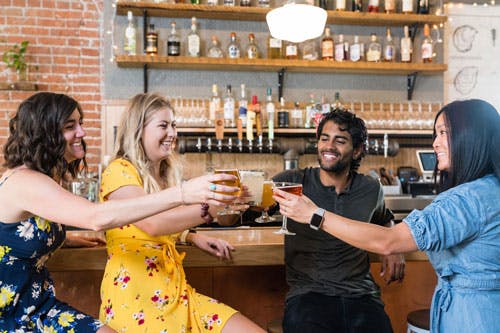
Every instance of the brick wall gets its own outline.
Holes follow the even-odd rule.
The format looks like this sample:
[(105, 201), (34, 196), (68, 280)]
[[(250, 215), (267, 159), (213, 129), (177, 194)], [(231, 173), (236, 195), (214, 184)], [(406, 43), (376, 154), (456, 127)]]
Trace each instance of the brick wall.
[[(81, 103), (84, 113), (84, 127), (87, 133), (86, 140), (88, 148), (87, 159), (94, 170), (100, 158), (101, 134), (101, 112), (103, 96), (103, 70), (101, 57), (103, 32), (103, 0), (0, 0), (0, 54), (13, 45), (24, 40), (29, 40), (27, 56), (30, 66), (29, 81), (36, 83), (39, 91), (46, 91), (69, 94)], [(2, 149), (0, 153), (0, 163), (3, 163), (3, 146), (8, 136), (8, 122), (21, 101), (35, 93), (34, 91), (5, 91), (0, 91), (0, 145)], [(16, 79), (15, 75), (0, 60), (0, 82)]]

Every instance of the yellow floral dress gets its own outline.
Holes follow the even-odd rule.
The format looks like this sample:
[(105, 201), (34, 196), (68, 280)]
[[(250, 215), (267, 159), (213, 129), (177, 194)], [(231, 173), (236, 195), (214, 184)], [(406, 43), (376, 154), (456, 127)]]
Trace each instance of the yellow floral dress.
[[(101, 287), (101, 296), (100, 319), (119, 332), (143, 333), (220, 332), (227, 321), (237, 311), (212, 298), (199, 294), (187, 282), (182, 263), (185, 253), (179, 254), (174, 245), (180, 234), (152, 237), (132, 224), (106, 231), (106, 235), (108, 258)], [(142, 186), (142, 180), (136, 168), (129, 162), (123, 159), (116, 159), (103, 171), (100, 195), (100, 200), (105, 201), (108, 195), (122, 186), (133, 185)]]

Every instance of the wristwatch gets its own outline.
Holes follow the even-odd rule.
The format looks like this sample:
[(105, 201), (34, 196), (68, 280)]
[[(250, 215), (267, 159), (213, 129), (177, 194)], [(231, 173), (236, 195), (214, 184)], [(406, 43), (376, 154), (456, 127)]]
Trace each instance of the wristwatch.
[(320, 230), (321, 227), (323, 223), (324, 219), (325, 210), (321, 208), (318, 208), (313, 214), (309, 223), (310, 228), (314, 229), (315, 230)]

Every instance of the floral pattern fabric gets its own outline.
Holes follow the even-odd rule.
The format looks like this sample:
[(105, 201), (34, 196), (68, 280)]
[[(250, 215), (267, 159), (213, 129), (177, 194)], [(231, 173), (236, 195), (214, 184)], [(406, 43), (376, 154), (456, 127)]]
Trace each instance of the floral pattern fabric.
[(0, 223), (0, 333), (26, 333), (33, 332), (54, 333), (58, 332), (77, 333), (95, 332), (102, 326), (101, 322), (87, 315), (56, 299), (53, 283), (45, 264), (52, 253), (61, 246), (65, 238), (65, 230), (62, 225), (51, 222), (39, 217), (32, 217), (17, 223)]
[[(220, 332), (227, 321), (236, 311), (212, 298), (199, 294), (187, 282), (182, 263), (184, 253), (180, 254), (174, 246), (180, 234), (152, 237), (132, 224), (106, 231), (108, 258), (101, 288), (101, 300), (100, 319), (119, 332), (140, 333), (144, 332), (173, 333), (206, 332)], [(105, 201), (107, 195), (123, 186), (142, 186), (142, 179), (131, 163), (123, 159), (116, 159), (103, 171), (100, 196), (101, 201)]]

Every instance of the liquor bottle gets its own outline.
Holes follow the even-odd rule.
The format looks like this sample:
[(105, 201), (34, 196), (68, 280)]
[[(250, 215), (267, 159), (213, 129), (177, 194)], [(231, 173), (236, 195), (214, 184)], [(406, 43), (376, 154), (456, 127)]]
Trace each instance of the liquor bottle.
[(310, 102), (306, 107), (306, 111), (304, 124), (304, 128), (311, 128), (313, 125), (315, 115), (316, 111), (316, 104), (314, 98), (314, 94), (310, 94)]
[(325, 27), (325, 34), (322, 40), (321, 41), (321, 56), (323, 60), (328, 60), (333, 61), (334, 59), (334, 43), (332, 38), (330, 35), (330, 31), (331, 31), (329, 27)]
[(199, 57), (200, 55), (200, 37), (198, 34), (197, 29), (196, 18), (192, 17), (191, 27), (191, 31), (188, 35), (188, 55), (192, 57)]
[(199, 0), (191, 0), (191, 4), (199, 5), (200, 4)]
[(167, 39), (167, 55), (170, 56), (179, 56), (180, 54), (180, 38), (176, 30), (176, 22), (174, 21), (172, 22), (171, 23), (171, 31)]
[(270, 7), (270, 0), (258, 0), (258, 7), (266, 8)]
[(328, 1), (326, 0), (319, 0), (319, 7), (325, 10), (327, 10), (328, 5)]
[(408, 14), (413, 13), (413, 0), (402, 0), (402, 12), (406, 14)]
[(125, 31), (124, 50), (125, 54), (128, 55), (136, 55), (137, 51), (137, 36), (135, 24), (133, 19), (133, 15), (132, 11), (128, 11), (127, 14), (128, 21), (128, 25)]
[[(348, 54), (349, 46), (347, 42), (344, 42), (344, 35), (340, 33), (337, 44), (336, 42), (335, 45), (335, 56), (334, 54), (335, 61), (340, 61), (338, 62), (346, 61), (348, 58)], [(346, 49), (346, 45), (347, 47), (347, 52)]]
[(302, 59), (309, 60), (317, 60), (318, 58), (318, 54), (316, 42), (316, 39), (311, 39), (313, 40), (308, 40), (303, 42), (302, 45)]
[(246, 49), (246, 54), (248, 59), (255, 59), (259, 58), (259, 50), (257, 45), (255, 42), (255, 37), (253, 33), (250, 33), (248, 37), (249, 39), (249, 44)]
[(223, 101), (224, 123), (225, 127), (235, 127), (235, 120), (234, 118), (235, 102), (232, 94), (232, 90), (231, 85), (228, 84), (226, 87), (226, 92)]
[(424, 24), (424, 38), (421, 45), (421, 57), (423, 62), (426, 63), (430, 63), (432, 62), (433, 54), (433, 46), (432, 41), (430, 37), (430, 29), (428, 24)]
[(429, 0), (417, 0), (417, 13), (420, 14), (429, 14)]
[(381, 60), (381, 56), (382, 48), (380, 43), (378, 42), (377, 37), (375, 33), (372, 33), (370, 39), (370, 43), (369, 43), (366, 57), (368, 62), (378, 62)]
[(267, 57), (270, 59), (279, 59), (283, 58), (283, 41), (279, 39), (269, 36), (268, 43), (268, 48)]
[(352, 0), (352, 11), (355, 12), (362, 12), (363, 10), (363, 4), (362, 0)]
[(272, 100), (272, 90), (271, 88), (267, 88), (266, 107), (267, 118), (268, 136), (269, 139), (274, 139), (274, 134), (275, 114), (275, 106), (273, 101)]
[(395, 60), (396, 54), (395, 45), (393, 41), (390, 28), (387, 28), (386, 36), (386, 40), (384, 45), (383, 60), (386, 62), (394, 62)]
[(281, 128), (288, 128), (289, 126), (289, 119), (290, 117), (289, 112), (285, 107), (285, 101), (283, 97), (281, 97), (280, 102), (280, 108), (278, 112), (278, 127)]
[(212, 58), (222, 58), (224, 57), (224, 53), (216, 36), (214, 34), (211, 38), (211, 44), (209, 48), (207, 53), (207, 57)]
[(285, 58), (288, 59), (298, 59), (298, 48), (296, 43), (290, 42), (286, 42), (285, 45)]
[(412, 51), (413, 53), (412, 45), (412, 41), (409, 35), (409, 30), (408, 26), (404, 26), (404, 37), (401, 38), (401, 46), (400, 50), (401, 54), (401, 62), (405, 62), (408, 63), (412, 61)]
[(340, 97), (340, 93), (339, 92), (335, 92), (334, 98), (334, 102), (332, 104), (332, 110), (341, 110), (345, 109), (344, 104)]
[(235, 0), (223, 0), (223, 5), (226, 6), (235, 6)]
[(240, 6), (243, 7), (250, 7), (251, 5), (251, 1), (249, 0), (240, 0)]
[(390, 14), (395, 13), (396, 9), (396, 0), (385, 0), (384, 5), (385, 13)]
[(207, 5), (212, 6), (217, 6), (218, 4), (218, 0), (207, 0)]
[(335, 10), (338, 11), (345, 11), (346, 9), (346, 0), (336, 0), (335, 3), (336, 3)]
[(236, 33), (235, 32), (231, 32), (230, 37), (230, 42), (227, 48), (228, 52), (228, 58), (233, 58), (231, 59), (240, 58), (240, 47), (237, 41)]
[[(221, 108), (221, 100), (218, 94), (218, 89), (217, 84), (213, 84), (212, 87), (212, 95), (209, 102), (209, 121), (211, 125), (214, 125), (215, 123), (216, 118), (217, 114)], [(223, 116), (222, 114), (222, 118), (223, 120)]]
[(238, 116), (241, 121), (242, 125), (242, 126), (246, 127), (247, 121), (248, 101), (246, 97), (246, 95), (245, 84), (241, 84), (241, 87), (240, 98), (238, 102)]
[(158, 35), (156, 31), (155, 32), (155, 28), (154, 24), (150, 24), (146, 36), (146, 55), (155, 56), (158, 54)]
[(368, 7), (368, 12), (373, 12), (375, 13), (379, 12), (379, 0), (369, 0)]
[(303, 112), (299, 107), (299, 102), (295, 102), (294, 105), (294, 109), (291, 110), (290, 115), (290, 126), (294, 128), (302, 128), (304, 123), (303, 120)]
[(350, 46), (349, 54), (350, 58), (351, 61), (356, 62), (361, 60), (361, 45), (359, 41), (359, 36), (356, 35), (354, 38), (354, 41)]

